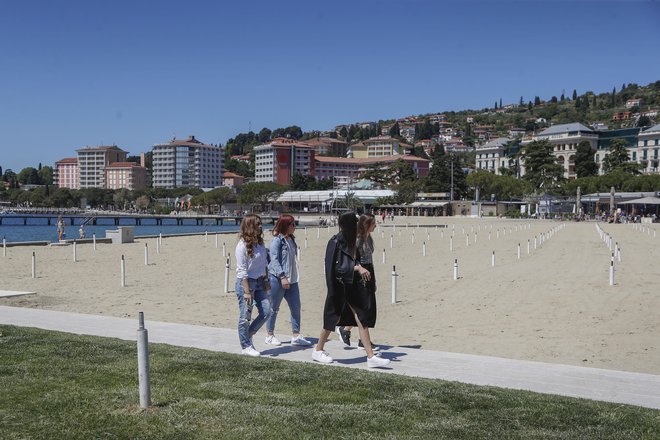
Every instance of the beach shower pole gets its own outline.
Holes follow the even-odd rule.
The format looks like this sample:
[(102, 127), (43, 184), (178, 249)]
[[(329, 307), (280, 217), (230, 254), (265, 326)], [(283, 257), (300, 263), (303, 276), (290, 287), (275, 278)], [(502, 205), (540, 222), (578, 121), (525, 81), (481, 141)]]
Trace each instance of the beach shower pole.
[(74, 238), (72, 247), (73, 253), (73, 262), (77, 262), (77, 244), (75, 239)]
[(229, 281), (230, 263), (230, 259), (226, 258), (225, 270), (224, 287), (224, 293), (228, 293), (229, 291)]
[(456, 258), (454, 263), (453, 270), (453, 278), (454, 280), (458, 280), (458, 263)]
[(392, 273), (392, 288), (391, 292), (392, 296), (392, 304), (396, 304), (397, 284), (397, 278), (398, 276), (395, 269), (395, 266), (393, 266)]
[(121, 287), (125, 287), (125, 259), (124, 255), (121, 256), (120, 271), (120, 279)]
[(148, 266), (149, 263), (148, 262), (149, 258), (148, 253), (148, 245), (149, 244), (145, 243), (144, 252), (144, 260), (145, 266)]
[(36, 278), (36, 257), (35, 252), (32, 252), (31, 268), (32, 272), (32, 277), (33, 279)]
[(149, 372), (149, 359), (148, 336), (148, 332), (144, 326), (144, 316), (143, 312), (139, 312), (139, 327), (137, 333), (138, 365), (139, 391), (140, 408), (148, 408), (151, 404), (151, 396)]

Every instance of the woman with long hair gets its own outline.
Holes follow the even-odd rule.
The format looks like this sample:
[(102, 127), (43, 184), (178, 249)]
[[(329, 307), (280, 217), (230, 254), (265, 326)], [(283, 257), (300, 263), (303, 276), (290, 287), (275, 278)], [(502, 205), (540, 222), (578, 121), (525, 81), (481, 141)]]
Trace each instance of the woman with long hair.
[(300, 334), (301, 312), (301, 304), (299, 288), (300, 273), (297, 258), (298, 250), (294, 234), (296, 227), (294, 218), (290, 215), (281, 215), (272, 231), (274, 237), (269, 246), (270, 254), (270, 262), (268, 266), (269, 278), (271, 289), (271, 315), (266, 324), (268, 334), (265, 340), (266, 344), (278, 346), (282, 344), (274, 334), (275, 325), (280, 305), (284, 298), (290, 308), (292, 333), (291, 345), (298, 346), (308, 346), (312, 344)]
[[(241, 220), (239, 239), (235, 252), (237, 268), (236, 293), (239, 307), (238, 333), (243, 355), (260, 356), (260, 352), (255, 349), (252, 340), (253, 335), (261, 328), (270, 315), (271, 311), (268, 291), (270, 290), (267, 267), (267, 250), (264, 246), (262, 224), (261, 218), (255, 214), (248, 214)], [(252, 305), (256, 305), (259, 315), (252, 321)]]
[(375, 355), (372, 349), (368, 328), (363, 325), (362, 321), (367, 321), (367, 316), (361, 308), (356, 291), (356, 282), (367, 282), (371, 280), (371, 273), (360, 264), (359, 250), (356, 244), (357, 234), (357, 219), (355, 213), (350, 212), (342, 215), (339, 219), (339, 232), (329, 240), (325, 257), (325, 266), (327, 293), (324, 309), (323, 326), (318, 342), (312, 354), (312, 359), (321, 363), (332, 363), (333, 359), (324, 349), (325, 342), (336, 326), (357, 326), (367, 354), (367, 366), (372, 367), (384, 367), (390, 363), (389, 359), (385, 359)]
[[(360, 317), (363, 325), (368, 328), (374, 328), (377, 314), (375, 293), (377, 289), (373, 261), (374, 243), (371, 234), (376, 229), (376, 221), (374, 215), (370, 214), (362, 214), (358, 220), (356, 245), (359, 253), (361, 266), (368, 270), (370, 274), (369, 280), (357, 279), (355, 281), (354, 297), (352, 299), (353, 307)], [(341, 342), (346, 346), (350, 346), (350, 339), (352, 326), (338, 326), (337, 329)], [(358, 343), (358, 348), (365, 349), (364, 343), (361, 338)], [(372, 350), (376, 351), (380, 348), (371, 341), (371, 346)]]

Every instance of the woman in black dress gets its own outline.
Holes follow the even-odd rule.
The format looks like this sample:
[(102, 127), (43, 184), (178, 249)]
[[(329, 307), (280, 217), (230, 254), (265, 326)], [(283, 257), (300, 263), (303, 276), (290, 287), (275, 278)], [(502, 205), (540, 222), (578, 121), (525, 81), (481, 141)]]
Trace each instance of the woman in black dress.
[(339, 219), (340, 232), (329, 240), (326, 250), (325, 265), (327, 292), (323, 315), (323, 326), (318, 343), (312, 353), (313, 360), (323, 363), (332, 363), (333, 359), (324, 350), (325, 342), (337, 325), (358, 325), (361, 339), (364, 343), (367, 354), (367, 363), (369, 367), (382, 367), (389, 364), (389, 360), (374, 355), (371, 345), (368, 327), (363, 326), (362, 321), (368, 322), (367, 308), (361, 300), (361, 296), (357, 291), (357, 283), (367, 283), (372, 280), (372, 273), (360, 264), (360, 258), (359, 251), (356, 245), (357, 233), (357, 219), (355, 213), (345, 213)]

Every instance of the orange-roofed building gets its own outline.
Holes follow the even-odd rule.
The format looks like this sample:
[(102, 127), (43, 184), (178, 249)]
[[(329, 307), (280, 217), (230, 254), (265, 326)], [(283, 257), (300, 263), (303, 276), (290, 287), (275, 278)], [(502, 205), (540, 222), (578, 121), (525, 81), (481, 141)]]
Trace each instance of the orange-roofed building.
[(105, 166), (105, 180), (107, 189), (124, 189), (133, 190), (145, 188), (147, 183), (147, 169), (133, 162), (115, 162)]
[(53, 175), (53, 180), (56, 185), (61, 188), (76, 189), (80, 188), (78, 158), (65, 158), (55, 163)]
[(227, 187), (232, 188), (240, 186), (244, 183), (245, 177), (234, 173), (229, 171), (223, 172), (223, 186)]

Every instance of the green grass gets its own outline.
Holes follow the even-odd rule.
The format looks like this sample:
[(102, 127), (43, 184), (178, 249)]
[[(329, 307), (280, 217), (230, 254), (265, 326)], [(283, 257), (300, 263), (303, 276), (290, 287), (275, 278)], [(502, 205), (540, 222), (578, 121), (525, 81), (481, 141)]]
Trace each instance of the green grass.
[(136, 345), (130, 342), (0, 325), (0, 439), (44, 438), (49, 439), (141, 439), (274, 438), (278, 439), (317, 438), (339, 439), (343, 438), (516, 439), (660, 439), (660, 411), (635, 407), (433, 380), (412, 378), (316, 365), (254, 358), (153, 344), (150, 351), (153, 408), (141, 410), (138, 404)]

